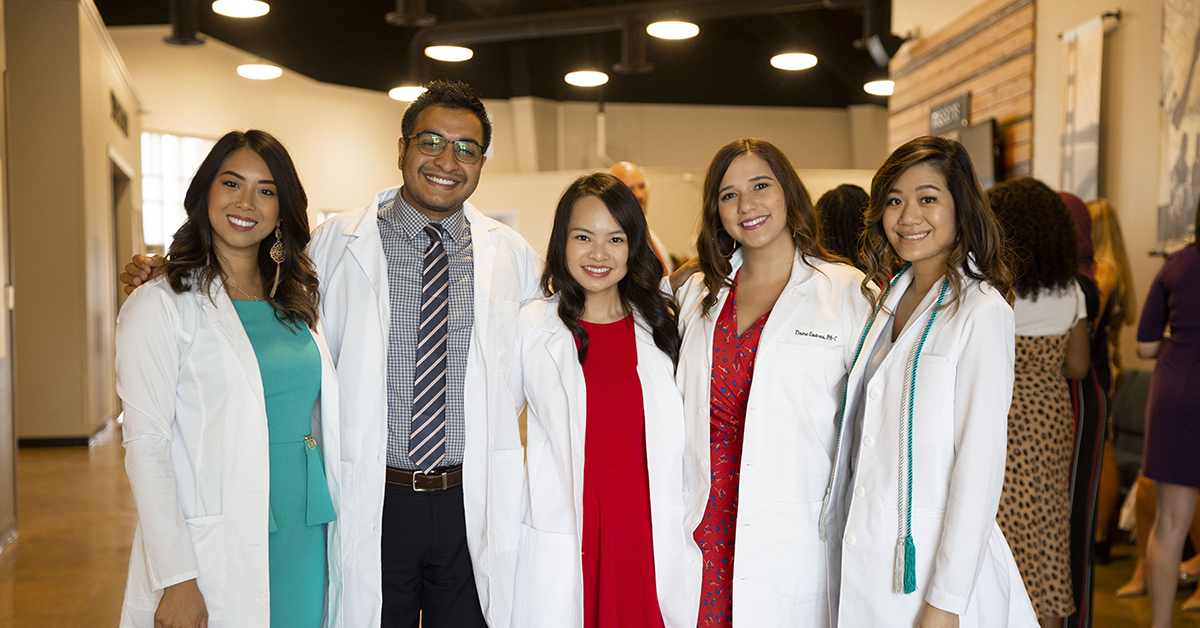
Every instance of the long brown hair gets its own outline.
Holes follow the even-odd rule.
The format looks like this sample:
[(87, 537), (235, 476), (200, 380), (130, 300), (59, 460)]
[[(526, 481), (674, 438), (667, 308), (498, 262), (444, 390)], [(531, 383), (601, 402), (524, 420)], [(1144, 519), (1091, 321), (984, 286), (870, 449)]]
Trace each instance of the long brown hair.
[[(168, 252), (165, 270), (170, 286), (177, 293), (193, 290), (208, 293), (215, 278), (225, 276), (213, 243), (213, 234), (208, 212), (209, 191), (225, 159), (238, 150), (245, 148), (257, 153), (268, 166), (275, 184), (279, 207), (280, 232), (285, 258), (280, 267), (280, 282), (274, 298), (268, 299), (279, 317), (294, 323), (299, 320), (314, 330), (318, 319), (318, 280), (311, 260), (305, 251), (310, 238), (307, 214), (307, 198), (290, 155), (276, 138), (261, 130), (231, 131), (219, 139), (199, 167), (183, 199), (188, 219), (175, 234)], [(273, 286), (277, 266), (269, 254), (275, 239), (273, 233), (260, 242), (257, 258), (263, 286)]]
[[(1013, 277), (1006, 259), (1007, 251), (1003, 244), (1002, 232), (982, 190), (966, 150), (959, 142), (935, 136), (921, 136), (910, 141), (895, 150), (875, 174), (872, 182), (860, 252), (866, 276), (862, 283), (862, 293), (878, 307), (885, 295), (875, 287), (885, 284), (904, 263), (894, 252), (883, 229), (882, 219), (890, 191), (909, 168), (919, 164), (927, 164), (943, 175), (954, 203), (954, 211), (957, 236), (946, 262), (945, 275), (951, 283), (951, 299), (942, 306), (956, 309), (962, 292), (962, 280), (957, 270), (968, 277), (989, 283), (1011, 302)], [(973, 257), (974, 268), (968, 262), (968, 256)]]
[(736, 140), (725, 145), (715, 155), (707, 171), (702, 189), (703, 201), (700, 232), (697, 243), (698, 257), (707, 292), (702, 301), (702, 308), (706, 315), (716, 302), (721, 288), (730, 285), (729, 275), (733, 269), (729, 258), (740, 245), (724, 230), (719, 213), (719, 192), (724, 175), (734, 160), (743, 155), (755, 155), (767, 163), (781, 187), (786, 206), (787, 224), (796, 247), (807, 264), (809, 256), (832, 262), (846, 261), (827, 251), (822, 244), (820, 224), (810, 195), (784, 153), (772, 144), (763, 140), (751, 138)]

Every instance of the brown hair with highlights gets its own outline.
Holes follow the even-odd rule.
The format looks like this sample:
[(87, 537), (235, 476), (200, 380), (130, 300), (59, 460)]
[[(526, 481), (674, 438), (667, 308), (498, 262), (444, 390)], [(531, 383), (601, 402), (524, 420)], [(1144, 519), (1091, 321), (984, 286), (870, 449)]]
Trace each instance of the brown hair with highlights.
[(1001, 229), (982, 190), (966, 149), (959, 142), (935, 136), (921, 136), (906, 143), (894, 151), (876, 173), (872, 181), (860, 254), (866, 276), (862, 283), (862, 293), (878, 308), (885, 293), (876, 290), (876, 286), (885, 284), (906, 263), (894, 253), (883, 228), (882, 219), (890, 192), (900, 177), (910, 168), (919, 164), (927, 164), (943, 175), (953, 200), (957, 235), (946, 263), (945, 275), (951, 284), (951, 299), (942, 306), (956, 309), (962, 290), (962, 275), (989, 283), (1011, 303), (1013, 278), (1006, 256)]

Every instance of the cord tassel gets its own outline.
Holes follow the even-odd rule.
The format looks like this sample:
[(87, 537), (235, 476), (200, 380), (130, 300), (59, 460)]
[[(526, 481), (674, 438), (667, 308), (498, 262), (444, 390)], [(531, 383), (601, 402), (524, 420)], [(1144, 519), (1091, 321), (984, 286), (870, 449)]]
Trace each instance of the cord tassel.
[(912, 594), (916, 589), (915, 558), (915, 545), (911, 533), (905, 536), (904, 545), (903, 594)]
[(902, 540), (898, 540), (895, 553), (893, 581), (894, 587), (894, 592), (898, 594), (903, 593), (906, 567), (906, 543)]

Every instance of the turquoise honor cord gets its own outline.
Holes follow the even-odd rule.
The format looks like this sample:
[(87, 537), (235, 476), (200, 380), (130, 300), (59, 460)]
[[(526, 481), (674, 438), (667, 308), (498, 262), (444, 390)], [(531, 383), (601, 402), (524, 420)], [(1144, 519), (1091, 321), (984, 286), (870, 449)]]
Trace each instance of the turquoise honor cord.
[[(894, 588), (897, 593), (910, 594), (916, 590), (915, 557), (915, 545), (911, 533), (913, 476), (913, 423), (917, 375), (920, 356), (933, 324), (943, 303), (949, 284), (948, 279), (943, 279), (939, 294), (917, 344), (913, 348), (906, 366), (905, 389), (902, 399), (900, 434), (899, 471), (904, 478), (904, 482), (898, 482), (899, 497), (905, 508), (898, 523), (899, 531), (895, 559)], [(900, 278), (912, 265), (908, 264), (892, 279), (860, 337), (850, 369), (852, 373), (859, 359), (866, 339), (884, 303)], [(838, 417), (835, 450), (834, 470), (838, 468), (849, 386), (848, 380)], [(820, 539), (825, 540), (827, 536), (827, 514), (833, 483), (832, 472), (823, 502), (819, 523)]]

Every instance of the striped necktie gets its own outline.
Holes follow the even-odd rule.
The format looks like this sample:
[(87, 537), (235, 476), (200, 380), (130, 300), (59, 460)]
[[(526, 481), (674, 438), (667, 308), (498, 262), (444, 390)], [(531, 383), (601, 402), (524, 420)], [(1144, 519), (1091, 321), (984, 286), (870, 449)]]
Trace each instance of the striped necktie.
[(422, 278), (423, 286), (413, 387), (412, 418), (409, 449), (409, 457), (421, 472), (429, 473), (441, 463), (445, 456), (445, 418), (448, 261), (442, 238), (441, 224), (431, 223), (424, 228), (430, 239), (430, 244), (424, 255)]

